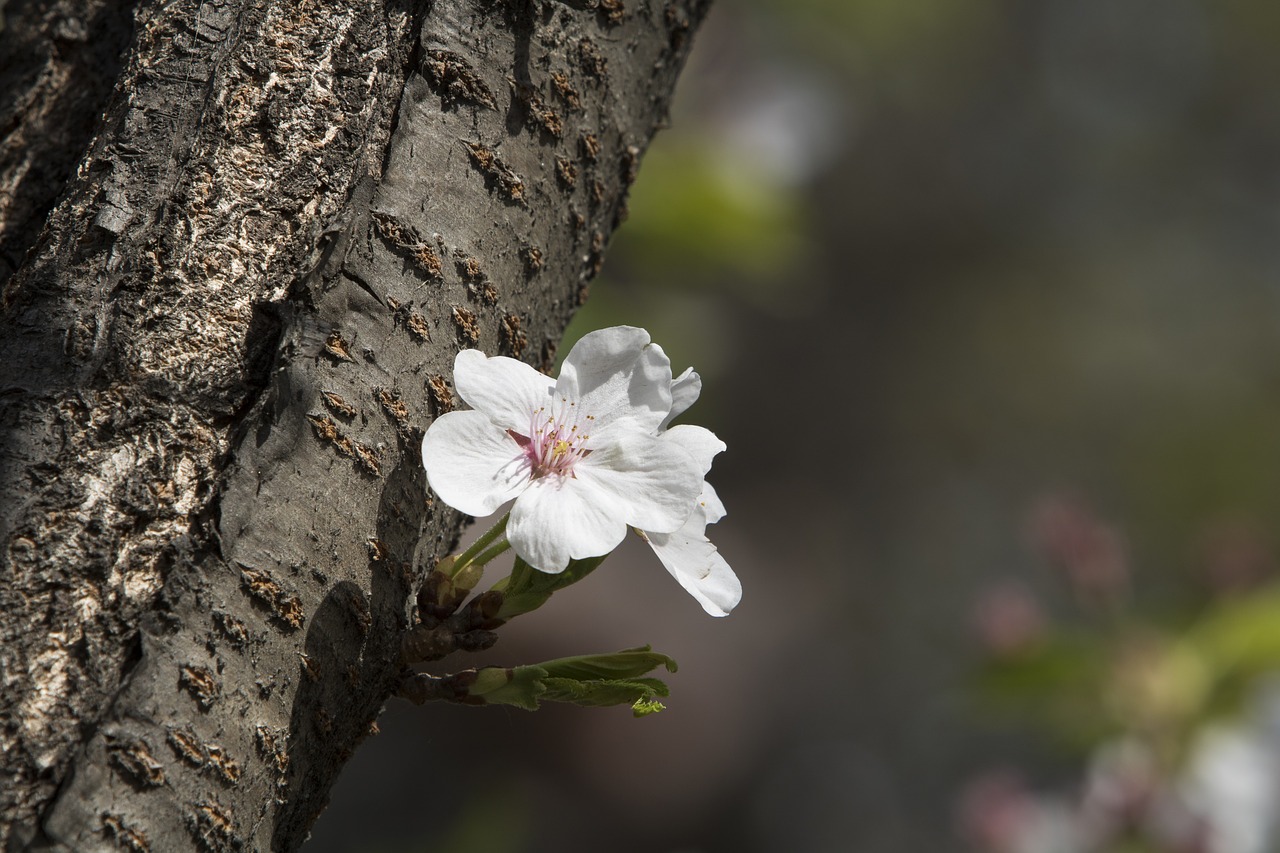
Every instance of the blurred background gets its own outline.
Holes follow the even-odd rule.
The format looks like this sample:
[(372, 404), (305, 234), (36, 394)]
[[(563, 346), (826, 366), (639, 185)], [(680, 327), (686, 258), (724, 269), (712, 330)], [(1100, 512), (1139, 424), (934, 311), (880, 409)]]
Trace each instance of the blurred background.
[(1267, 853), (1280, 849), (1280, 595), (1274, 588), (1280, 464), (1280, 5), (1268, 0), (744, 0), (718, 3), (700, 34), (668, 129), (648, 153), (605, 269), (570, 334), (619, 323), (646, 326), (680, 369), (692, 363), (704, 377), (703, 398), (683, 419), (713, 428), (729, 445), (710, 475), (730, 514), (708, 532), (744, 582), (743, 604), (725, 620), (707, 617), (640, 542), (630, 542), (587, 581), (506, 628), (486, 662), (512, 664), (649, 643), (680, 661), (666, 712), (635, 720), (627, 709), (390, 706), (338, 784), (306, 852), (577, 853), (1177, 851), (1181, 853)]

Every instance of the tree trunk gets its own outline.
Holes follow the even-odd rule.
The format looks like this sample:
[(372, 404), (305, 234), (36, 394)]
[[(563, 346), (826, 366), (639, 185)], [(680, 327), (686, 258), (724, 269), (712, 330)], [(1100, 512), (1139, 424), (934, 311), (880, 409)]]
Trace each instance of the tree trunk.
[(454, 546), (465, 518), (429, 498), (418, 453), (423, 427), (452, 404), (452, 356), (468, 345), (550, 366), (559, 336), (599, 266), (642, 152), (660, 122), (706, 0), (435, 0), (10, 0), (0, 44), (0, 512), (0, 845), (9, 850), (297, 849), (325, 802), (330, 785), (400, 679), (399, 646), (423, 572)]

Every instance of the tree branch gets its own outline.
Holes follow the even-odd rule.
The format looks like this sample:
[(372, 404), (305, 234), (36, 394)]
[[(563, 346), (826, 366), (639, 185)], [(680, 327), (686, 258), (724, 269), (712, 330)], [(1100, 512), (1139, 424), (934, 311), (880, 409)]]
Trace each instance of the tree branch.
[(423, 426), (451, 404), (451, 360), (460, 347), (478, 346), (549, 366), (560, 334), (599, 267), (641, 152), (661, 121), (701, 2), (592, 11), (514, 1), (283, 3), (158, 0), (139, 6), (133, 43), (96, 135), (34, 247), (4, 290), (0, 361), (12, 369), (0, 383), (0, 542), (4, 546), (0, 580), (0, 744), (12, 781), (0, 793), (7, 849), (297, 849), (324, 804), (331, 783), (400, 680), (399, 649), (421, 575), (454, 546), (464, 518), (428, 499), (417, 448)]

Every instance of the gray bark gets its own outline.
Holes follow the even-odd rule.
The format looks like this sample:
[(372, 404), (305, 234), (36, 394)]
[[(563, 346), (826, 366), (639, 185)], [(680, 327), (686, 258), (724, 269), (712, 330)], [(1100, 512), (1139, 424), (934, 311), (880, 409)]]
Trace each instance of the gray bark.
[(424, 570), (453, 547), (465, 518), (429, 498), (417, 453), (423, 427), (452, 404), (451, 362), (458, 349), (472, 345), (544, 366), (600, 264), (643, 150), (660, 122), (705, 2), (412, 0), (178, 0), (30, 2), (9, 5), (0, 39), (0, 281), (0, 638), (0, 844), (7, 849), (297, 849), (325, 802), (330, 785), (402, 676), (398, 650)]

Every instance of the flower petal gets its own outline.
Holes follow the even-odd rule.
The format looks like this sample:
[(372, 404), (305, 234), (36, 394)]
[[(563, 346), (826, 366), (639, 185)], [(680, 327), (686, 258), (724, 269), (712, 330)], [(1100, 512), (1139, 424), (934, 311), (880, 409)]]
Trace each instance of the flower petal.
[(670, 532), (678, 530), (688, 517), (701, 491), (702, 473), (693, 457), (676, 443), (641, 432), (629, 432), (620, 436), (618, 441), (592, 451), (577, 463), (574, 476), (612, 496), (623, 509), (625, 523), (647, 531)]
[(655, 433), (671, 409), (671, 373), (669, 360), (660, 347), (650, 342), (648, 332), (637, 327), (619, 326), (591, 332), (578, 341), (567, 355), (556, 385), (556, 395), (569, 400), (576, 400), (582, 412), (593, 416), (591, 447), (598, 446), (609, 430), (618, 427)]
[(423, 462), (430, 486), (445, 503), (462, 512), (475, 516), (487, 515), (522, 492), (529, 483), (529, 466), (520, 447), (506, 431), (492, 422), (486, 414), (478, 411), (459, 411), (445, 414), (433, 422), (424, 437), (422, 445)]
[(704, 481), (699, 499), (699, 503), (706, 515), (707, 524), (714, 524), (724, 518), (727, 512), (723, 504), (710, 483)]
[(680, 376), (673, 380), (671, 387), (672, 399), (671, 411), (661, 423), (660, 428), (664, 428), (673, 420), (694, 404), (700, 396), (702, 385), (701, 376), (689, 366)]
[(722, 556), (705, 535), (706, 516), (699, 510), (694, 512), (681, 530), (670, 534), (645, 533), (645, 537), (666, 569), (702, 606), (707, 613), (714, 616), (726, 616), (741, 600), (741, 583)]
[(529, 435), (532, 412), (549, 405), (553, 398), (554, 381), (523, 362), (503, 356), (488, 357), (478, 350), (465, 350), (456, 355), (454, 371), (454, 384), (461, 397), (475, 410), (482, 412), (503, 429), (511, 429), (522, 435)]
[(700, 473), (705, 476), (712, 466), (712, 461), (715, 456), (726, 449), (726, 445), (710, 431), (700, 426), (682, 424), (671, 428), (660, 434), (660, 439), (680, 447), (692, 456), (699, 468)]
[(566, 567), (571, 559), (581, 559), (608, 554), (625, 538), (627, 525), (624, 519), (624, 510), (614, 495), (599, 489), (589, 481), (568, 477), (549, 476), (534, 480), (513, 506), (506, 533), (514, 551), (534, 568), (549, 573), (558, 573)]

